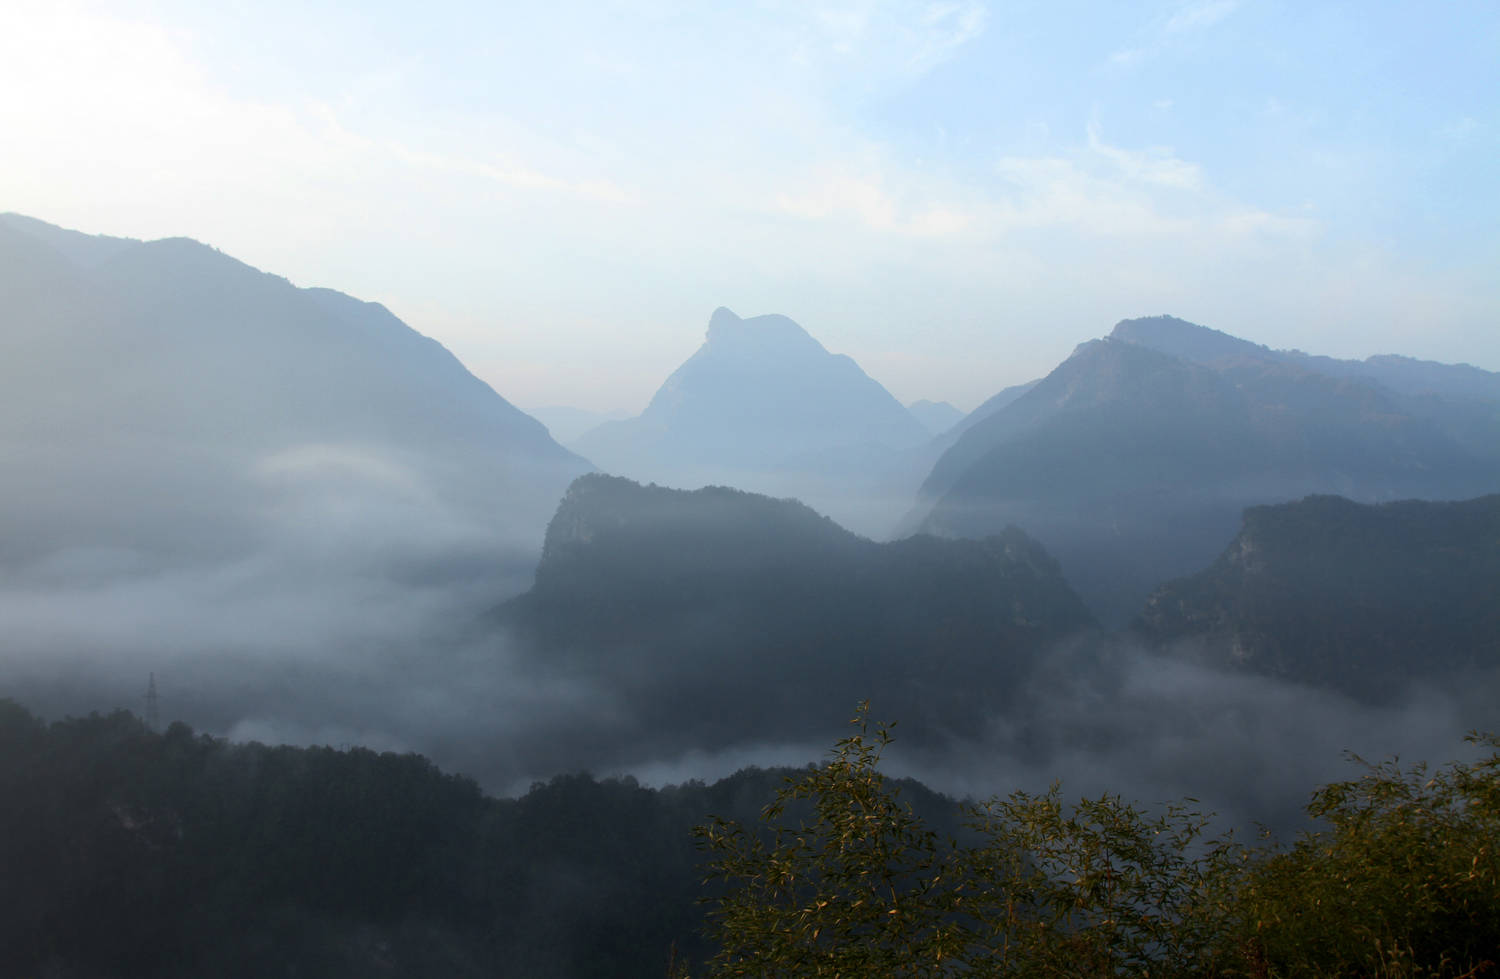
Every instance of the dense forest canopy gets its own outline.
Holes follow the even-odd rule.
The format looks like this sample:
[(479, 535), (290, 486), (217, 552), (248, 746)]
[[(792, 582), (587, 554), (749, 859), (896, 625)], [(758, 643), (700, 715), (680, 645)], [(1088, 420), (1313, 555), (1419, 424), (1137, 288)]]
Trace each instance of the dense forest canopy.
[(45, 723), (12, 701), (0, 701), (0, 891), (0, 972), (61, 976), (524, 976), (819, 975), (1485, 976), (1500, 973), (1500, 741), (1484, 737), (1479, 760), (1435, 768), (1377, 765), (1317, 791), (1308, 811), (1319, 822), (1287, 846), (1212, 835), (1190, 801), (1150, 810), (1112, 795), (1065, 805), (1058, 789), (963, 806), (879, 771), (890, 729), (860, 725), (822, 764), (791, 772), (748, 770), (715, 783), (647, 789), (632, 781), (561, 775), (510, 801), (485, 797), (469, 779), (445, 774), (417, 755), (224, 743), (177, 723), (158, 734), (128, 712)]

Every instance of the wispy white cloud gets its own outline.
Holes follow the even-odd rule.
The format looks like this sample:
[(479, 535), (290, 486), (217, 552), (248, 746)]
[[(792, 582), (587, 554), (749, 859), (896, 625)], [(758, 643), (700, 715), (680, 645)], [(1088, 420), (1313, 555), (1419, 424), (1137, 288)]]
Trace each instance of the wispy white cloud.
[(1073, 156), (1004, 157), (995, 166), (1003, 189), (985, 212), (984, 229), (996, 233), (1063, 228), (1092, 236), (1211, 238), (1215, 236), (1278, 235), (1306, 237), (1318, 233), (1318, 223), (1305, 217), (1279, 215), (1226, 198), (1213, 190), (1200, 165), (1180, 158), (1168, 147), (1130, 148), (1107, 143), (1097, 123), (1088, 125), (1086, 146)]
[(958, 50), (982, 34), (989, 18), (986, 5), (978, 0), (941, 0), (937, 2), (913, 2), (909, 0), (856, 0), (844, 3), (811, 5), (806, 11), (817, 45), (803, 44), (798, 52), (800, 61), (814, 60), (818, 46), (834, 55), (837, 64), (878, 75), (893, 73), (897, 76), (920, 75), (949, 60)]
[[(1167, 0), (1139, 30), (1109, 37), (1108, 18), (1062, 30), (1070, 14), (989, 7), (975, 0), (764, 0), (752, 5), (597, 3), (583, 17), (538, 6), (506, 12), (519, 23), (512, 35), (470, 43), (482, 30), (430, 21), (407, 42), (407, 15), (321, 11), (318, 23), (343, 40), (336, 56), (263, 44), (302, 14), (281, 0), (254, 27), (217, 15), (157, 21), (107, 0), (16, 0), (0, 4), (0, 206), (87, 230), (147, 237), (187, 233), (263, 268), (377, 300), (446, 341), (508, 396), (603, 407), (643, 401), (682, 351), (653, 341), (675, 323), (695, 343), (702, 313), (720, 303), (803, 314), (820, 334), (842, 324), (851, 337), (885, 329), (892, 350), (906, 341), (906, 321), (970, 322), (973, 333), (952, 343), (996, 352), (988, 322), (1022, 307), (1035, 323), (1117, 318), (1129, 309), (1250, 308), (1264, 293), (1239, 281), (1289, 281), (1287, 309), (1327, 279), (1325, 258), (1362, 233), (1322, 190), (1360, 182), (1402, 200), (1384, 144), (1308, 138), (1331, 129), (1320, 94), (1286, 84), (1275, 102), (1239, 74), (1168, 64), (1176, 52), (1216, 43), (1229, 29), (1266, 41), (1249, 2)], [(1481, 98), (1433, 104), (1402, 145), (1475, 159), (1495, 133)], [(1008, 86), (962, 85), (937, 69), (968, 58), (963, 79), (1026, 70), (1037, 97), (1017, 98)], [(1350, 296), (1385, 296), (1388, 272), (1349, 265)], [(1198, 156), (1189, 145), (1228, 145), (1254, 139), (1267, 156)], [(1464, 312), (1472, 337), (1494, 334), (1477, 301)], [(972, 356), (949, 368), (973, 373), (976, 399), (987, 381)], [(1181, 66), (1180, 86), (1215, 86), (1186, 103), (1169, 76)], [(1078, 105), (1101, 104), (1103, 125), (1081, 126)], [(1100, 77), (1088, 78), (1087, 59), (1115, 51)], [(1381, 302), (1340, 298), (1347, 308), (1380, 313)], [(1038, 38), (1036, 52), (1014, 50), (1021, 36)], [(1397, 66), (1416, 85), (1419, 62)], [(1241, 116), (1205, 114), (1233, 102)], [(1317, 205), (1284, 214), (1283, 200)], [(1128, 72), (1150, 66), (1149, 85)], [(1472, 287), (1493, 303), (1494, 285)]]
[(1164, 27), (1164, 32), (1168, 34), (1176, 34), (1209, 27), (1227, 18), (1239, 7), (1239, 0), (1200, 0), (1200, 2), (1189, 3), (1178, 10), (1168, 19)]
[(1126, 179), (1162, 186), (1191, 190), (1200, 189), (1203, 182), (1201, 170), (1197, 165), (1177, 158), (1169, 148), (1154, 147), (1143, 150), (1131, 150), (1107, 144), (1103, 141), (1098, 123), (1090, 123), (1087, 128), (1088, 146), (1091, 152), (1110, 161)]
[(985, 230), (996, 234), (1040, 230), (1067, 230), (1094, 236), (1153, 236), (1188, 233), (1195, 227), (1192, 218), (1163, 209), (1142, 184), (1119, 172), (1095, 172), (1089, 161), (1057, 157), (1006, 157), (997, 162), (996, 172), (1004, 188), (986, 214)]
[(412, 166), (441, 173), (469, 175), (522, 191), (538, 191), (564, 194), (608, 204), (639, 204), (639, 194), (606, 177), (570, 179), (543, 172), (514, 161), (494, 163), (412, 148), (393, 142), (386, 147), (395, 158)]
[(1280, 215), (1257, 209), (1242, 208), (1232, 210), (1218, 218), (1218, 226), (1225, 231), (1235, 235), (1260, 234), (1296, 238), (1310, 238), (1321, 231), (1321, 224), (1314, 219), (1290, 215)]
[(947, 60), (958, 49), (981, 35), (987, 26), (988, 10), (983, 4), (975, 2), (930, 3), (920, 18), (919, 44), (909, 63), (914, 68), (924, 71)]
[(772, 211), (811, 221), (853, 221), (867, 230), (885, 233), (923, 237), (939, 237), (961, 233), (972, 224), (972, 216), (959, 207), (949, 204), (920, 199), (907, 199), (891, 189), (883, 178), (877, 175), (853, 175), (835, 172), (827, 174), (798, 190), (777, 192), (773, 197)]
[(1109, 67), (1123, 70), (1133, 68), (1159, 55), (1170, 46), (1184, 44), (1190, 36), (1214, 26), (1231, 16), (1240, 7), (1240, 0), (1195, 0), (1180, 6), (1163, 20), (1154, 21), (1140, 32), (1135, 43), (1115, 51), (1106, 59)]

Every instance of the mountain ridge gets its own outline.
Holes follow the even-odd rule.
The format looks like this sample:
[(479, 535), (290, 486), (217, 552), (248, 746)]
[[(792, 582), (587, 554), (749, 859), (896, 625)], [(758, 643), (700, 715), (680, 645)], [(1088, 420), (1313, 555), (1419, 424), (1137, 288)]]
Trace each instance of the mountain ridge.
[[(703, 344), (665, 379), (643, 412), (635, 418), (604, 423), (570, 443), (605, 471), (638, 480), (690, 488), (718, 483), (779, 496), (794, 496), (828, 511), (867, 535), (887, 531), (894, 499), (910, 492), (912, 462), (902, 454), (927, 444), (931, 435), (915, 416), (848, 356), (830, 353), (800, 325), (779, 313), (743, 319), (721, 306), (712, 314)], [(862, 512), (871, 499), (878, 517)]]
[(1366, 505), (1336, 496), (1311, 496), (1295, 502), (1247, 508), (1238, 535), (1209, 567), (1156, 588), (1132, 626), (1132, 632), (1154, 644), (1219, 666), (1330, 687), (1376, 702), (1392, 700), (1414, 684), (1461, 672), (1500, 670), (1500, 506), (1500, 493), (1452, 503), (1412, 500)]
[[(444, 511), (478, 527), (515, 526), (517, 538), (539, 537), (558, 493), (589, 464), (550, 439), (545, 429), (472, 374), (440, 343), (413, 330), (383, 307), (324, 288), (304, 289), (191, 239), (100, 239), (10, 215), (0, 222), (0, 253), (25, 259), (0, 269), (0, 304), (8, 320), (0, 377), (13, 401), (0, 435), (16, 454), (11, 465), (23, 507), (35, 520), (15, 537), (43, 549), (64, 542), (125, 541), (128, 546), (238, 540), (230, 549), (247, 547), (266, 520), (343, 463), (310, 467), (311, 453), (344, 459), (364, 457), (365, 488), (388, 504)], [(48, 493), (37, 475), (44, 468), (69, 491)], [(172, 529), (174, 499), (191, 527)], [(113, 485), (123, 491), (117, 500), (96, 489)], [(304, 460), (294, 473), (284, 463), (293, 457)]]
[(1039, 537), (1061, 562), (1075, 585), (1105, 621), (1123, 625), (1157, 582), (1186, 574), (1210, 562), (1232, 536), (1244, 506), (1334, 492), (1367, 501), (1413, 497), (1453, 499), (1483, 494), (1500, 485), (1500, 413), (1475, 405), (1407, 396), (1368, 376), (1318, 371), (1305, 360), (1178, 320), (1162, 317), (1122, 322), (1112, 336), (1088, 342), (1034, 386), (965, 430), (931, 469), (905, 527), (969, 537), (1013, 522)]
[(615, 475), (591, 474), (576, 479), (553, 516), (532, 590), (500, 606), (495, 615), (510, 650), (542, 675), (586, 676), (613, 692), (621, 710), (657, 717), (703, 749), (772, 735), (763, 725), (770, 704), (779, 719), (776, 737), (797, 737), (836, 722), (848, 703), (874, 698), (902, 717), (916, 739), (929, 741), (945, 730), (976, 732), (988, 711), (1016, 694), (1021, 679), (1039, 666), (1056, 643), (1095, 627), (1094, 619), (1065, 582), (1054, 559), (1033, 539), (1013, 528), (979, 542), (921, 536), (884, 544), (862, 538), (795, 500), (779, 500), (722, 486), (689, 491), (639, 484)]

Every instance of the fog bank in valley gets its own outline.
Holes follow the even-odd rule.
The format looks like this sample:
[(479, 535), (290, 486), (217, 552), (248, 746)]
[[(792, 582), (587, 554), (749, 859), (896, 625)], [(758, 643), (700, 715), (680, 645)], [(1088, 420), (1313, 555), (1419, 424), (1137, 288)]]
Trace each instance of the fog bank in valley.
[[(449, 549), (410, 546), (418, 528), (409, 522), (383, 539), (372, 524), (347, 539), (311, 518), (261, 550), (226, 561), (166, 564), (120, 550), (69, 550), (4, 570), (0, 614), (7, 626), (0, 648), (6, 694), (49, 716), (123, 707), (141, 711), (148, 674), (155, 674), (163, 716), (235, 740), (365, 746), (427, 754), (442, 766), (475, 775), (490, 791), (513, 794), (558, 772), (631, 773), (651, 784), (720, 777), (746, 765), (800, 765), (823, 758), (854, 709), (845, 687), (828, 695), (827, 726), (789, 736), (774, 708), (781, 685), (800, 683), (796, 675), (772, 674), (715, 687), (713, 648), (675, 662), (652, 661), (653, 675), (632, 689), (611, 683), (608, 676), (539, 661), (487, 626), (484, 615), (499, 599), (530, 587), (532, 570), (518, 555), (507, 565), (449, 533)], [(986, 720), (982, 733), (961, 736), (898, 723), (889, 767), (949, 793), (983, 797), (1017, 788), (1040, 790), (1060, 778), (1069, 794), (1113, 791), (1151, 803), (1192, 795), (1234, 820), (1290, 825), (1314, 784), (1353, 773), (1341, 753), (1439, 760), (1455, 756), (1467, 729), (1500, 727), (1495, 675), (1471, 676), (1445, 686), (1416, 687), (1381, 707), (1280, 680), (1235, 674), (1092, 635), (1061, 644)], [(688, 713), (740, 717), (739, 726), (711, 742), (701, 741), (673, 704), (650, 693), (688, 682), (698, 698)], [(877, 700), (871, 717), (902, 722)]]

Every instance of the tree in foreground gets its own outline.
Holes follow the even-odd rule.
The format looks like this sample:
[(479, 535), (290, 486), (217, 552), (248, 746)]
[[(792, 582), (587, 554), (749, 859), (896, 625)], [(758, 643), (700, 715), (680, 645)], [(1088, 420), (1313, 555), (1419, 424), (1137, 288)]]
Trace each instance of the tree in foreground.
[(1369, 766), (1361, 777), (1320, 788), (1308, 811), (1326, 825), (1283, 850), (1266, 841), (1252, 847), (1207, 832), (1209, 818), (1187, 803), (1151, 813), (1112, 795), (1065, 806), (1056, 787), (1044, 794), (1019, 793), (969, 808), (963, 841), (938, 835), (912, 810), (878, 768), (891, 731), (870, 725), (863, 705), (854, 719), (857, 733), (837, 743), (828, 762), (789, 779), (756, 828), (717, 819), (697, 831), (713, 876), (725, 885), (709, 916), (721, 949), (709, 968), (715, 976), (1283, 977), (1500, 977), (1500, 902), (1495, 845), (1500, 829), (1500, 745), (1492, 738), (1473, 738), (1492, 749), (1478, 764), (1404, 770), (1393, 764)]
[(1500, 976), (1500, 737), (1474, 734), (1467, 740), (1488, 748), (1488, 754), (1475, 764), (1451, 763), (1434, 771), (1422, 764), (1404, 770), (1393, 762), (1365, 766), (1362, 776), (1319, 788), (1308, 808), (1310, 815), (1329, 824), (1327, 829), (1305, 834), (1289, 849), (1264, 855), (1237, 895), (1241, 919), (1252, 934), (1270, 975), (1296, 977)]

